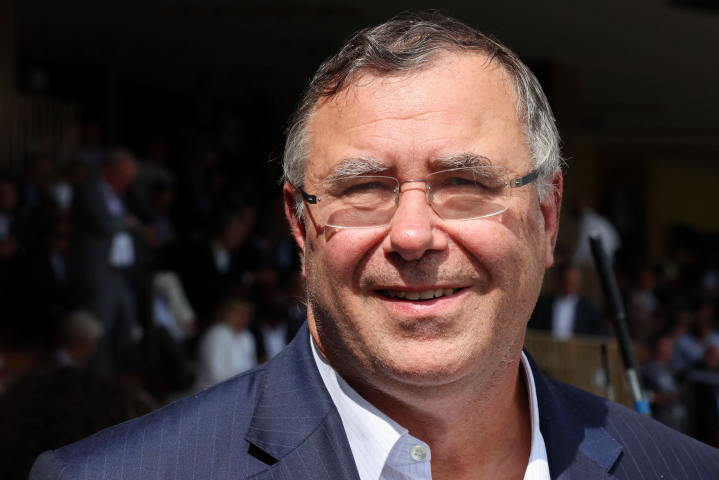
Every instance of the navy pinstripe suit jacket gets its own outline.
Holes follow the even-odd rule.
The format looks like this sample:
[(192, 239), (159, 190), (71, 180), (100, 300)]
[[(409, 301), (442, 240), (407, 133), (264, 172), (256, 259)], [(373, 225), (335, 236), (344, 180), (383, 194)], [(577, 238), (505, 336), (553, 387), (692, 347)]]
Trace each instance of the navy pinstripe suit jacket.
[[(316, 367), (310, 347), (308, 330), (306, 324), (289, 347), (268, 363), (146, 416), (108, 429), (72, 445), (42, 454), (36, 462), (30, 476), (30, 480), (141, 479), (293, 479), (358, 480), (358, 475), (341, 420)], [(546, 445), (552, 479), (595, 479), (676, 479), (699, 480), (719, 479), (719, 451), (693, 440), (631, 410), (543, 376), (529, 356), (534, 374), (541, 420), (540, 426)]]

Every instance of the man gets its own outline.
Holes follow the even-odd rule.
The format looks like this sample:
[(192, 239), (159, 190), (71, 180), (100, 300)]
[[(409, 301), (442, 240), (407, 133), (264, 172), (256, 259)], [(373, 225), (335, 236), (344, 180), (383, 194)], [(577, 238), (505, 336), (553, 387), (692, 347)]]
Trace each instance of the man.
[(99, 343), (96, 353), (88, 362), (90, 367), (105, 374), (112, 374), (121, 370), (132, 352), (135, 343), (142, 335), (137, 319), (136, 299), (129, 280), (129, 273), (136, 260), (134, 239), (132, 231), (137, 225), (137, 219), (127, 212), (123, 198), (124, 193), (132, 183), (138, 170), (133, 154), (121, 148), (108, 151), (99, 175), (77, 185), (74, 195), (71, 213), (72, 231), (68, 261), (68, 275), (78, 294), (82, 307), (91, 311), (102, 323), (104, 334)]
[(559, 268), (557, 272), (558, 284), (558, 295), (540, 297), (529, 321), (528, 328), (542, 330), (551, 331), (554, 337), (564, 340), (568, 339), (575, 335), (608, 335), (606, 322), (601, 313), (591, 301), (579, 296), (581, 281), (581, 272), (577, 267), (566, 265)]
[(547, 103), (534, 77), (514, 54), (489, 37), (439, 14), (411, 14), (358, 33), (316, 73), (290, 128), (285, 155), (285, 207), (301, 252), (308, 289), (308, 322), (291, 345), (267, 364), (136, 422), (122, 425), (59, 451), (44, 453), (30, 478), (144, 478), (363, 479), (682, 478), (719, 478), (717, 452), (615, 404), (543, 377), (522, 349), (525, 327), (539, 293), (545, 268), (552, 264), (562, 186), (557, 135)]

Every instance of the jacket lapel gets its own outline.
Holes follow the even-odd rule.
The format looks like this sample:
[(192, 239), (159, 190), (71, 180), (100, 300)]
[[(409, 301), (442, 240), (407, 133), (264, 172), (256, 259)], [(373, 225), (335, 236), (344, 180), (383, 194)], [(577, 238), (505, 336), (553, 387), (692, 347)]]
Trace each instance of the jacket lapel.
[(312, 354), (308, 327), (305, 323), (291, 344), (268, 364), (268, 369), (246, 438), (258, 451), (253, 455), (272, 467), (254, 478), (291, 478), (359, 479), (355, 464), (342, 422), (319, 373)]
[(621, 454), (622, 447), (602, 426), (603, 418), (599, 418), (602, 412), (592, 417), (563, 384), (559, 384), (544, 377), (529, 353), (525, 351), (534, 375), (540, 420), (540, 428), (546, 447), (551, 476), (553, 480), (576, 478), (616, 478), (609, 473)]

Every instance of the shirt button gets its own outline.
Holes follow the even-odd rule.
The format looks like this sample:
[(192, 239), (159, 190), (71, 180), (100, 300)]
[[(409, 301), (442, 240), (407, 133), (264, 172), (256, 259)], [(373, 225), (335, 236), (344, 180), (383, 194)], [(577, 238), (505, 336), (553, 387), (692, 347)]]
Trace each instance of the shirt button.
[(421, 445), (414, 445), (410, 450), (410, 455), (412, 459), (416, 461), (420, 461), (424, 460), (427, 456), (427, 448)]

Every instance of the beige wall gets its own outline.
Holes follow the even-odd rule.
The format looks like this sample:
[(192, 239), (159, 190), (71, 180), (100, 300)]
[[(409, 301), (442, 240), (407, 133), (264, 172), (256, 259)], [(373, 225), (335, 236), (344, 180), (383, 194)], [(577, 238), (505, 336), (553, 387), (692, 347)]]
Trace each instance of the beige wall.
[(668, 229), (675, 225), (685, 225), (693, 227), (702, 232), (719, 233), (719, 169), (715, 159), (656, 158), (647, 163), (647, 188), (647, 220), (649, 257), (656, 261), (666, 255)]

